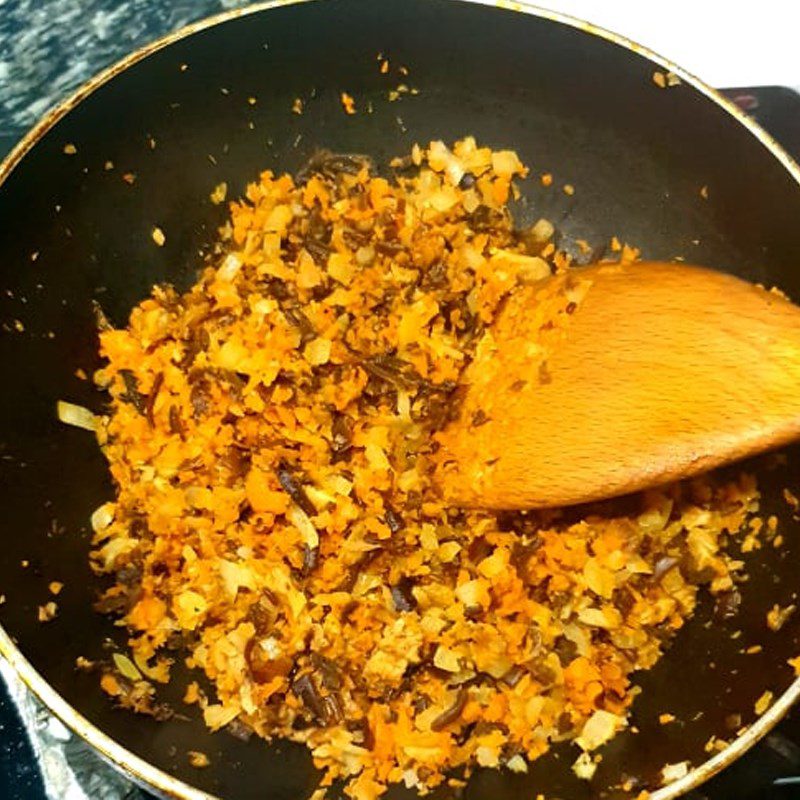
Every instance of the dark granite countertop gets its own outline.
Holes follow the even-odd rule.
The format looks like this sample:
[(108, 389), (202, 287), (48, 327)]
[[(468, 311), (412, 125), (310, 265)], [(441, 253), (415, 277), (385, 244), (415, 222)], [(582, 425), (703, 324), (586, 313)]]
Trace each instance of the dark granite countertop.
[(0, 154), (4, 154), (42, 115), (94, 74), (142, 45), (198, 19), (247, 4), (246, 0), (0, 0)]

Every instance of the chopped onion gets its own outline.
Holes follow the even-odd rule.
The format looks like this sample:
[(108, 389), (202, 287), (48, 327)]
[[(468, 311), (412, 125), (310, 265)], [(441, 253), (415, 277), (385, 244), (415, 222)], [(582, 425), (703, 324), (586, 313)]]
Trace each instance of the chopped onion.
[(442, 141), (434, 141), (430, 143), (428, 154), (428, 160), (432, 169), (438, 172), (445, 172), (449, 181), (453, 186), (457, 186), (464, 174), (465, 170), (461, 163), (460, 159), (453, 154)]
[(217, 730), (232, 721), (239, 714), (239, 709), (234, 705), (224, 706), (220, 704), (214, 704), (206, 707), (203, 713), (206, 725), (213, 730)]
[(254, 576), (252, 570), (243, 564), (232, 562), (225, 559), (219, 559), (218, 564), (219, 573), (228, 596), (235, 599), (238, 592), (242, 587), (251, 591), (256, 589), (256, 581)]
[(516, 754), (506, 762), (506, 767), (511, 771), (515, 773), (528, 773), (528, 766), (526, 761), (520, 754)]
[(613, 713), (603, 710), (596, 710), (584, 725), (580, 735), (575, 741), (583, 749), (588, 751), (593, 750), (610, 740), (618, 730), (625, 726), (625, 719)]
[(662, 783), (665, 785), (684, 777), (689, 771), (689, 761), (686, 761), (665, 765), (661, 771)]
[(446, 647), (440, 644), (436, 649), (433, 660), (434, 666), (441, 670), (452, 673), (456, 673), (460, 671), (461, 667), (458, 654)]
[(549, 241), (553, 236), (555, 231), (552, 223), (548, 219), (541, 218), (531, 227), (530, 232), (533, 239), (538, 242), (543, 244)]
[(592, 779), (597, 769), (597, 765), (588, 752), (583, 752), (572, 765), (572, 770), (579, 779), (588, 781)]
[(217, 272), (218, 279), (225, 281), (232, 281), (236, 276), (241, 268), (242, 264), (241, 260), (235, 254), (229, 254), (222, 263)]
[(335, 497), (327, 492), (312, 485), (306, 485), (304, 489), (308, 497), (317, 510), (322, 510), (327, 506), (335, 502)]
[(57, 403), (57, 415), (59, 420), (65, 424), (84, 429), (93, 432), (97, 430), (96, 416), (90, 411), (82, 406), (67, 402), (60, 399)]
[(319, 536), (317, 531), (307, 514), (297, 506), (293, 505), (287, 512), (286, 515), (289, 520), (299, 531), (305, 545), (312, 549), (316, 549), (319, 545)]
[(131, 660), (123, 654), (117, 653), (113, 653), (113, 660), (116, 667), (120, 674), (132, 681), (138, 681), (142, 680), (142, 676), (140, 672)]
[(114, 520), (114, 511), (115, 507), (113, 503), (104, 503), (93, 512), (90, 519), (92, 529), (96, 534), (108, 528)]

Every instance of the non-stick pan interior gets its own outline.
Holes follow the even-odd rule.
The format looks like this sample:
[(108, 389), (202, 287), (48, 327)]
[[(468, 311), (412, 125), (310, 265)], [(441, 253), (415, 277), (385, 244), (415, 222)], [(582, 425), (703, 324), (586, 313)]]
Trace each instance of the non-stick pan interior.
[[(550, 218), (568, 247), (581, 238), (598, 247), (615, 234), (653, 258), (683, 257), (777, 285), (800, 298), (796, 222), (800, 217), (800, 188), (769, 150), (724, 110), (687, 84), (661, 89), (652, 80), (655, 64), (615, 44), (575, 28), (519, 12), (448, 0), (335, 1), (280, 6), (226, 21), (178, 41), (135, 64), (101, 87), (43, 135), (0, 188), (0, 483), (5, 503), (0, 519), (0, 620), (33, 665), (79, 711), (128, 749), (198, 788), (235, 800), (306, 797), (318, 780), (302, 747), (209, 734), (191, 709), (180, 708), (190, 719), (160, 723), (113, 709), (92, 675), (75, 671), (76, 657), (102, 658), (106, 639), (123, 641), (122, 632), (90, 609), (99, 585), (87, 566), (89, 513), (113, 492), (92, 436), (57, 423), (54, 404), (61, 397), (99, 410), (103, 399), (75, 370), (91, 373), (97, 362), (91, 302), (95, 298), (118, 325), (155, 282), (189, 283), (225, 212), (208, 195), (221, 180), (235, 197), (261, 169), (294, 170), (318, 147), (370, 154), (380, 162), (408, 151), (412, 143), (474, 135), (489, 146), (515, 148), (534, 173), (553, 172), (554, 186), (546, 190), (536, 178), (522, 183), (521, 221)], [(625, 775), (646, 786), (666, 762), (703, 761), (709, 736), (732, 738), (725, 721), (735, 712), (752, 722), (754, 701), (768, 688), (780, 694), (794, 674), (785, 661), (800, 652), (800, 614), (774, 634), (764, 622), (768, 608), (793, 602), (799, 532), (779, 491), (797, 473), (796, 460), (762, 475), (767, 512), (778, 514), (785, 544), (748, 555), (750, 577), (739, 616), (721, 624), (706, 602), (658, 667), (640, 678), (645, 690), (634, 706), (637, 732), (620, 735), (605, 751), (594, 783), (581, 783), (569, 769), (578, 751), (566, 746), (535, 764), (527, 776), (481, 771), (463, 793), (467, 798), (596, 797)], [(47, 584), (64, 581), (56, 620), (38, 623), (37, 607), (49, 599)], [(187, 764), (187, 750), (206, 751), (212, 766), (197, 771)], [(401, 82), (420, 91), (390, 103), (387, 92)], [(338, 95), (345, 90), (354, 97), (358, 114), (345, 115)], [(672, 712), (681, 722), (665, 727), (656, 722), (659, 712)], [(167, 235), (161, 249), (150, 238), (155, 225)], [(394, 67), (388, 76), (377, 69), (380, 52)], [(304, 114), (291, 113), (296, 97), (304, 99)], [(761, 653), (742, 654), (752, 644), (764, 645)], [(576, 188), (572, 197), (559, 189), (568, 182)], [(398, 76), (395, 65), (407, 66), (408, 77)], [(178, 689), (163, 696), (177, 701)]]

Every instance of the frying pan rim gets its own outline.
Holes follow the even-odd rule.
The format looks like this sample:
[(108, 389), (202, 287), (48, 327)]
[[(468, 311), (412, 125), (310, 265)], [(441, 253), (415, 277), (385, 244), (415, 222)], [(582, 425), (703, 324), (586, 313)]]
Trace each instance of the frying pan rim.
[[(216, 796), (191, 786), (132, 753), (86, 719), (53, 688), (24, 656), (0, 623), (0, 656), (6, 659), (16, 674), (43, 705), (71, 730), (121, 772), (138, 784), (179, 800), (218, 800)], [(276, 8), (321, 0), (263, 0), (248, 6), (219, 13), (185, 26), (139, 48), (95, 75), (49, 111), (23, 137), (0, 163), (0, 188), (26, 155), (63, 117), (98, 89), (136, 63), (174, 43), (202, 31), (230, 21)], [(530, 3), (505, 0), (448, 0), (453, 3), (470, 3), (529, 15), (577, 29), (622, 47), (667, 70), (728, 113), (763, 145), (780, 163), (800, 186), (800, 167), (772, 136), (730, 100), (682, 67), (631, 39), (579, 18)], [(772, 729), (783, 717), (800, 696), (800, 676), (791, 683), (774, 704), (739, 737), (716, 755), (690, 770), (685, 776), (650, 794), (651, 800), (671, 800), (700, 785), (741, 756)]]

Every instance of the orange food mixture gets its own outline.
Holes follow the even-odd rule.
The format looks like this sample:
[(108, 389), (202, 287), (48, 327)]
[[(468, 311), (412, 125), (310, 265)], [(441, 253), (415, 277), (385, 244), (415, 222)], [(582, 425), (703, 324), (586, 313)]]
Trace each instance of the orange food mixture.
[(549, 242), (551, 225), (515, 232), (506, 204), (526, 170), (512, 151), (493, 152), (467, 138), (450, 149), (439, 141), (396, 161), (393, 181), (374, 175), (366, 159), (321, 153), (297, 179), (265, 172), (231, 208), (217, 257), (186, 294), (161, 286), (133, 310), (128, 327), (101, 331), (101, 350), (108, 363), (95, 378), (111, 394), (111, 412), (97, 427), (118, 496), (95, 512), (94, 568), (117, 577), (100, 604), (117, 612), (130, 632), (131, 659), (120, 657), (102, 681), (110, 695), (152, 697), (152, 682), (165, 682), (176, 651), (211, 680), (217, 696), (209, 699), (192, 683), (185, 700), (200, 704), (210, 728), (244, 724), (261, 735), (305, 742), (324, 773), (323, 785), (345, 776), (350, 797), (370, 800), (398, 781), (424, 790), (439, 784), (453, 767), (504, 766), (522, 772), (556, 740), (572, 739), (589, 753), (625, 727), (634, 671), (651, 667), (694, 609), (700, 585), (728, 591), (741, 564), (725, 555), (724, 544), (758, 506), (752, 479), (723, 485), (710, 478), (640, 496), (621, 510), (605, 505), (583, 519), (561, 512), (501, 515), (445, 507), (430, 479), (438, 450), (434, 436), (458, 410), (458, 380), (502, 302), (518, 282), (569, 269), (569, 259)]

